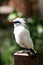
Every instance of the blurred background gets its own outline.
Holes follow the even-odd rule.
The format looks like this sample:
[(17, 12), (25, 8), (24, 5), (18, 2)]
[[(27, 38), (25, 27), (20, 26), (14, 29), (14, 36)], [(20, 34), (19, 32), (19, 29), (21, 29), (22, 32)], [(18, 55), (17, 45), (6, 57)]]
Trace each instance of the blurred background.
[(14, 65), (14, 58), (13, 53), (20, 49), (20, 48), (16, 43), (15, 38), (13, 32), (13, 25), (14, 24), (10, 23), (10, 20), (14, 19), (19, 16), (20, 17), (25, 17), (29, 23), (30, 24), (27, 24), (29, 28), (30, 32), (30, 34), (34, 43), (36, 51), (39, 53), (39, 65), (43, 65), (43, 0), (0, 0), (0, 64), (3, 65)]

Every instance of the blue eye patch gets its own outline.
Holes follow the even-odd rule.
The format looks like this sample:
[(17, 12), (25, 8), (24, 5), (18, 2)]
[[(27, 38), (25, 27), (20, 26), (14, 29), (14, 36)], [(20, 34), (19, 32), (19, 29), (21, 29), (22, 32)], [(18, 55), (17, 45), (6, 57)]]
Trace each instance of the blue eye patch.
[(21, 24), (20, 21), (16, 21), (12, 23), (16, 24), (17, 23)]

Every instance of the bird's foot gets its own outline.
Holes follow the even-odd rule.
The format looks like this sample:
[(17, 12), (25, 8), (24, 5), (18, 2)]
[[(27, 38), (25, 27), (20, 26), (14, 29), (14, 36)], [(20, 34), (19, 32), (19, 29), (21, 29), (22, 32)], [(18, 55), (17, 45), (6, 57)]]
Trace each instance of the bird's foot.
[(32, 53), (31, 51), (27, 50), (27, 54), (29, 54), (32, 59), (36, 58), (38, 55), (38, 53)]
[(38, 55), (38, 53), (34, 53), (36, 54), (32, 54), (31, 57), (33, 59), (37, 57)]

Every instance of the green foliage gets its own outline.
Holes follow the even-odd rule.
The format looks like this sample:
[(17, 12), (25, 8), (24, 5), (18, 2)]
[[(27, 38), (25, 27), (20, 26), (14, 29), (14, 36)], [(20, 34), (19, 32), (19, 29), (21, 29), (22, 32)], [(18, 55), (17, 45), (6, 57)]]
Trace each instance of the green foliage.
[(17, 16), (17, 12), (15, 11), (10, 14), (9, 15), (7, 18), (8, 22), (9, 21), (16, 18)]
[(16, 43), (14, 39), (13, 30), (13, 28), (6, 28), (8, 29), (4, 29), (0, 30), (0, 54), (1, 58), (0, 61), (2, 61), (1, 64), (3, 63), (5, 65), (10, 65), (8, 64), (13, 65), (14, 64), (13, 53), (17, 51), (19, 48), (19, 47)]

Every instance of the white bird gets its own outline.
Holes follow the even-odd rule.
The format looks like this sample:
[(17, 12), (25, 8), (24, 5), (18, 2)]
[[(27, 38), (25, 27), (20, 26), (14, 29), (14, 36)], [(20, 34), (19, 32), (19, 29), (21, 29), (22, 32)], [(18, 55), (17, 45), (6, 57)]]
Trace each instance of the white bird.
[(21, 18), (20, 17), (16, 18), (14, 21), (13, 19), (14, 27), (14, 32), (15, 38), (17, 43), (20, 47), (29, 49), (31, 52), (35, 54), (36, 52), (34, 48), (34, 45), (32, 39), (31, 39), (29, 30), (26, 28), (26, 23), (25, 25), (26, 22), (24, 18)]

